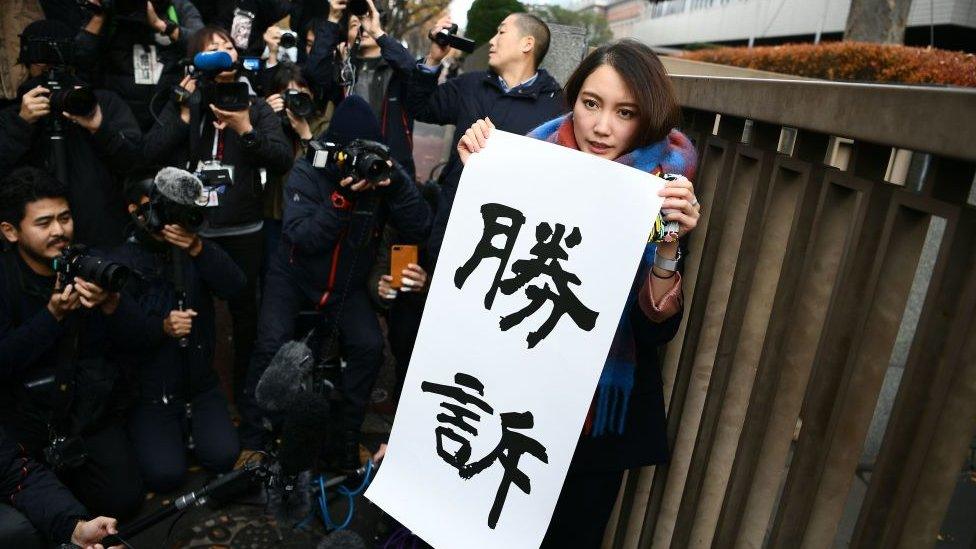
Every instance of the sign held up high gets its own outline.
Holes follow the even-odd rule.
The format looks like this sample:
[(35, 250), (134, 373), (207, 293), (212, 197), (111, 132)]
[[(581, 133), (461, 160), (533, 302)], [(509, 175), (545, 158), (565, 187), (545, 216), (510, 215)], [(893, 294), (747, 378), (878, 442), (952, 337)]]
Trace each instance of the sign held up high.
[(383, 466), (365, 495), (435, 548), (538, 547), (545, 535), (616, 329), (662, 198), (656, 195), (664, 180), (629, 167), (545, 142), (494, 130), (485, 149), (471, 156), (460, 181)]

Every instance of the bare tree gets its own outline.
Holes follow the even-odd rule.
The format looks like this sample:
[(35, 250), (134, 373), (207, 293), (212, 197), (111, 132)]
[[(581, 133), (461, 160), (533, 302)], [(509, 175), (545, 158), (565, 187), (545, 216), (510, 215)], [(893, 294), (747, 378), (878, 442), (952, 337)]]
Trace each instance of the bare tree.
[(852, 0), (844, 34), (844, 40), (880, 43), (903, 44), (907, 19), (912, 0)]

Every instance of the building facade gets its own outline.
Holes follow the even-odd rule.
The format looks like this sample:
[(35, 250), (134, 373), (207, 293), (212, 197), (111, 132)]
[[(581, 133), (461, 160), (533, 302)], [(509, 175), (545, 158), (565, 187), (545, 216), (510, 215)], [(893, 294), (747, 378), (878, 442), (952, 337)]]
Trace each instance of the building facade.
[[(758, 45), (794, 42), (812, 42), (841, 39), (852, 0), (657, 0), (618, 0), (602, 5), (615, 38), (632, 37), (654, 46), (681, 47), (698, 44), (743, 45), (754, 44)], [(909, 14), (905, 41), (907, 45), (928, 46), (933, 35), (936, 47), (955, 50), (976, 51), (976, 0), (914, 0)]]

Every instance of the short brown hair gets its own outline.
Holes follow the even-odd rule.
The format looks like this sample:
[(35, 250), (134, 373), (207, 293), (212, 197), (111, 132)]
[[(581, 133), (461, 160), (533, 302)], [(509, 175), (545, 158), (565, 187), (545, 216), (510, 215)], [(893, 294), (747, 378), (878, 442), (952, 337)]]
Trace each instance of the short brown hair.
[(523, 12), (517, 12), (512, 14), (515, 18), (515, 22), (522, 36), (532, 36), (534, 40), (533, 54), (536, 68), (538, 68), (544, 59), (550, 46), (551, 34), (549, 27), (542, 19), (535, 15)]
[(187, 57), (191, 58), (198, 53), (202, 52), (209, 44), (212, 40), (213, 35), (219, 36), (234, 45), (234, 41), (229, 32), (221, 27), (215, 26), (205, 26), (192, 34), (189, 39), (187, 45)]
[(635, 40), (625, 39), (598, 47), (586, 56), (567, 81), (564, 89), (568, 108), (572, 111), (587, 77), (599, 67), (605, 65), (613, 67), (625, 82), (636, 99), (641, 129), (634, 147), (642, 147), (661, 140), (674, 128), (680, 124), (680, 108), (670, 79), (662, 63), (649, 47)]

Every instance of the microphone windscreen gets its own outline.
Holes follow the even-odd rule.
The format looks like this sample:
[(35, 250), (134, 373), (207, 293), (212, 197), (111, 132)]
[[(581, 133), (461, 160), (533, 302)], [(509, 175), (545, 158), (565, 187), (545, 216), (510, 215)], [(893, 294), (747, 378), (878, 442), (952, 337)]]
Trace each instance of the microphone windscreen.
[(261, 377), (255, 390), (255, 397), (259, 405), (264, 409), (270, 411), (279, 411), (284, 410), (292, 398), (302, 391), (302, 384), (311, 367), (312, 359), (312, 353), (308, 346), (302, 341), (289, 341), (280, 348)]
[(173, 167), (164, 167), (156, 175), (153, 183), (159, 193), (173, 202), (188, 206), (199, 205), (202, 200), (204, 191), (202, 182), (193, 174), (185, 170)]
[(281, 443), (278, 456), (283, 475), (294, 475), (313, 468), (320, 450), (324, 445), (327, 437), (330, 415), (330, 403), (324, 395), (308, 391), (304, 391), (293, 396), (286, 409), (281, 434)]
[(357, 533), (347, 529), (332, 532), (319, 542), (317, 549), (367, 549), (368, 546), (363, 538)]
[(198, 70), (206, 72), (221, 72), (232, 69), (234, 65), (233, 59), (230, 54), (224, 51), (205, 51), (196, 54), (193, 59), (193, 66)]

